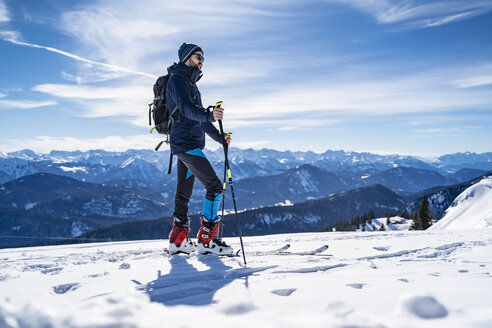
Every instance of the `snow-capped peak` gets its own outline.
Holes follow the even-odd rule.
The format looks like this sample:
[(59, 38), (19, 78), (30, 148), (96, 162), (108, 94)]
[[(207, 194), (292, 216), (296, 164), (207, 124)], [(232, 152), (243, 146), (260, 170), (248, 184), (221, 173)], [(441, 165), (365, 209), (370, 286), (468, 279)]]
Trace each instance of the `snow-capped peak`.
[(436, 230), (447, 229), (451, 230), (462, 229), (475, 229), (492, 228), (492, 176), (488, 176), (477, 183), (469, 187), (458, 196), (447, 210), (445, 216), (435, 224), (428, 229), (430, 230)]

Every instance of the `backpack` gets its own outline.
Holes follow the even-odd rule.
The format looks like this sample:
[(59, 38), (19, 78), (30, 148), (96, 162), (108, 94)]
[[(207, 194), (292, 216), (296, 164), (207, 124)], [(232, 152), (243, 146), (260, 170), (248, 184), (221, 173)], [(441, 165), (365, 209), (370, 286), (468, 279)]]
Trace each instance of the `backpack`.
[[(152, 133), (154, 129), (160, 134), (166, 135), (166, 139), (158, 143), (154, 150), (158, 151), (161, 146), (164, 142), (169, 145), (169, 134), (174, 120), (172, 116), (177, 109), (177, 107), (173, 109), (171, 113), (168, 112), (166, 97), (166, 90), (167, 84), (172, 74), (166, 74), (166, 75), (159, 77), (156, 81), (153, 87), (154, 97), (153, 102), (149, 104), (149, 126), (152, 126), (152, 118), (154, 122), (154, 127), (152, 127), (150, 131)], [(171, 151), (168, 173), (171, 174), (172, 160), (173, 155)], [(192, 85), (188, 83), (189, 92), (191, 93)], [(175, 74), (182, 74), (180, 73), (172, 73)]]
[(167, 136), (166, 140), (159, 143), (155, 149), (157, 152), (163, 142), (169, 143), (169, 135), (170, 131), (173, 121), (172, 115), (176, 111), (176, 107), (170, 115), (167, 108), (166, 95), (166, 87), (170, 77), (170, 74), (167, 74), (158, 78), (153, 87), (154, 97), (153, 102), (149, 104), (149, 126), (152, 126), (152, 119), (154, 122), (154, 127), (152, 127), (150, 131), (152, 133), (155, 129), (159, 134), (163, 134)]
[[(173, 109), (171, 114), (168, 113), (166, 98), (166, 90), (167, 84), (171, 75), (167, 74), (158, 78), (153, 87), (154, 97), (153, 102), (149, 104), (149, 126), (152, 126), (152, 119), (154, 122), (154, 127), (152, 127), (150, 131), (152, 133), (154, 129), (160, 134), (166, 135), (166, 139), (158, 143), (154, 150), (158, 151), (161, 146), (164, 142), (169, 145), (169, 136), (173, 120), (172, 116), (177, 109), (177, 107)], [(170, 152), (170, 159), (169, 163), (168, 174), (171, 173), (173, 155)]]

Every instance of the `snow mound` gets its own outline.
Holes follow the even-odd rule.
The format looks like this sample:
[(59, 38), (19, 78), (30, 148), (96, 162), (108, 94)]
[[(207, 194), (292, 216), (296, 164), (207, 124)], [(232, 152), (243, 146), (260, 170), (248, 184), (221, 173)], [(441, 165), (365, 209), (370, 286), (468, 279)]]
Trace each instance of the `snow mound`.
[(434, 319), (443, 318), (447, 316), (448, 312), (446, 308), (441, 304), (432, 296), (403, 296), (400, 301), (398, 309), (398, 312), (404, 314), (408, 314), (412, 316), (415, 316), (421, 319)]
[(444, 217), (427, 230), (448, 230), (471, 229), (475, 229), (492, 228), (492, 175), (483, 179), (479, 182), (471, 186), (464, 191), (457, 197), (446, 211)]

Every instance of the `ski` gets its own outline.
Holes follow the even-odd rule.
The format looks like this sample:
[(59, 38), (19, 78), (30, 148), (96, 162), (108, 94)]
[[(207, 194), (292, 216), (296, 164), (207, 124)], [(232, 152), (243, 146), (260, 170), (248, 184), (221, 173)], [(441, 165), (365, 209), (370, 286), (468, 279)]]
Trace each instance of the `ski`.
[(250, 254), (253, 256), (259, 256), (272, 255), (276, 255), (277, 253), (286, 251), (290, 246), (290, 244), (287, 244), (275, 250), (263, 251), (250, 252), (246, 253), (249, 255)]
[(166, 248), (164, 248), (164, 254), (169, 255), (167, 256), (180, 255), (192, 255), (190, 254), (204, 255), (214, 254), (220, 257), (240, 257), (240, 249), (238, 250), (233, 254), (222, 254), (210, 253), (212, 252), (200, 254), (193, 252), (189, 254), (184, 252), (178, 252), (174, 254), (170, 254), (168, 249)]
[(293, 255), (304, 256), (315, 255), (323, 252), (327, 250), (330, 247), (327, 245), (323, 245), (323, 246), (316, 249), (309, 251), (291, 252), (285, 251), (281, 251), (274, 254), (276, 255)]
[[(288, 255), (303, 256), (315, 255), (326, 251), (329, 247), (328, 245), (324, 245), (316, 249), (308, 251), (304, 251), (294, 252), (286, 251), (290, 248), (290, 244), (287, 244), (277, 249), (267, 251), (247, 252), (248, 255), (256, 256), (260, 256), (277, 255), (284, 256)], [(229, 254), (215, 254), (221, 257), (240, 257), (240, 249), (233, 254), (227, 255)], [(164, 251), (165, 254), (169, 254), (168, 248), (165, 248)], [(206, 254), (199, 254), (202, 255), (208, 255)]]
[(269, 251), (260, 251), (256, 252), (248, 253), (248, 255), (257, 256), (279, 255), (291, 255), (304, 256), (315, 255), (323, 252), (327, 250), (329, 247), (328, 245), (323, 245), (323, 246), (313, 250), (308, 251), (304, 251), (294, 252), (286, 251), (289, 247), (290, 249), (290, 244), (286, 244), (286, 245), (278, 249)]

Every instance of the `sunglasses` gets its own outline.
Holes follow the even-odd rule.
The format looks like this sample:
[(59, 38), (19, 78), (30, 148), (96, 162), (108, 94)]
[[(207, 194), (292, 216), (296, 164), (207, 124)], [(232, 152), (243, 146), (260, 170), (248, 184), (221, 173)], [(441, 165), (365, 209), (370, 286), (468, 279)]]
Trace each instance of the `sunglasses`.
[(205, 57), (199, 54), (195, 54), (195, 56), (196, 56), (198, 60), (204, 61), (205, 58), (203, 58)]

